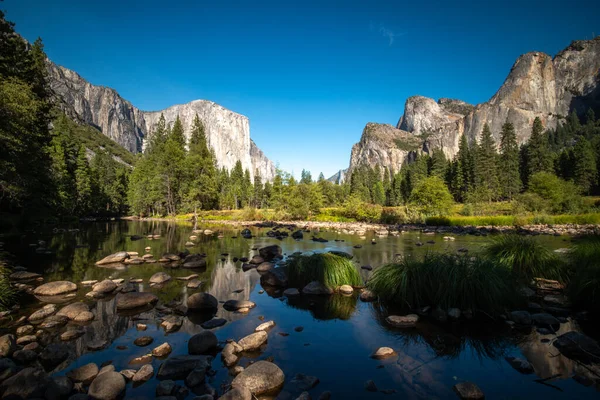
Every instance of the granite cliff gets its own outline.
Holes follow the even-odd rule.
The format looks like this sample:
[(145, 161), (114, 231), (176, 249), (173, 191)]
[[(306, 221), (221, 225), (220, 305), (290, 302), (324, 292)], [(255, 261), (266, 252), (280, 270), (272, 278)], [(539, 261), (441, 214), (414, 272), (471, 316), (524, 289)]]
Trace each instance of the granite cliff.
[(186, 104), (176, 105), (160, 111), (142, 111), (120, 96), (114, 89), (89, 83), (75, 72), (48, 61), (48, 68), (50, 85), (60, 106), (71, 118), (98, 128), (103, 134), (133, 153), (141, 152), (161, 114), (165, 116), (167, 125), (171, 126), (179, 115), (186, 134), (189, 138), (193, 118), (197, 114), (204, 124), (209, 145), (214, 150), (219, 167), (233, 168), (236, 162), (240, 160), (244, 169), (248, 169), (252, 177), (257, 169), (264, 180), (272, 180), (275, 174), (275, 166), (254, 143), (250, 138), (250, 130), (248, 118), (227, 109), (211, 101), (196, 100)]
[[(413, 151), (429, 152), (434, 149), (441, 149), (449, 159), (457, 153), (461, 136), (465, 134), (470, 144), (477, 141), (486, 122), (498, 143), (502, 124), (508, 121), (514, 125), (519, 143), (524, 143), (529, 139), (534, 118), (539, 117), (546, 128), (555, 128), (559, 121), (572, 111), (582, 114), (589, 108), (600, 109), (600, 36), (592, 40), (574, 42), (554, 57), (540, 52), (531, 52), (518, 57), (502, 86), (490, 100), (484, 103), (474, 106), (459, 100), (443, 99), (435, 100), (420, 96), (413, 96), (406, 100), (404, 112), (395, 129), (389, 126), (370, 123), (365, 127), (360, 142), (353, 146), (349, 166), (350, 173), (357, 165), (383, 166), (393, 171), (398, 171), (402, 164), (410, 160), (411, 152), (405, 150), (410, 148), (399, 144), (398, 137), (403, 141), (410, 135), (421, 143)], [(369, 127), (379, 126), (386, 134), (373, 135)]]

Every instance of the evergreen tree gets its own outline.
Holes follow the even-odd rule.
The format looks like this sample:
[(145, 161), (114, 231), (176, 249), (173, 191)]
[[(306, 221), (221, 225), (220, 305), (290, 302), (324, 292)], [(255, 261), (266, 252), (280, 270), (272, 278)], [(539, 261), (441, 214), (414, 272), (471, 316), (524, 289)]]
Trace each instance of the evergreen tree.
[(258, 169), (256, 169), (254, 177), (253, 190), (253, 206), (257, 208), (263, 208), (264, 204), (264, 188), (262, 182), (260, 173)]
[(522, 186), (519, 169), (519, 150), (514, 129), (512, 123), (507, 122), (502, 126), (500, 146), (499, 168), (498, 173), (503, 198), (511, 199), (518, 194)]
[(577, 141), (571, 152), (573, 177), (574, 182), (581, 190), (585, 194), (589, 194), (591, 188), (597, 184), (598, 177), (597, 172), (596, 158), (594, 150), (588, 141), (584, 137), (580, 137)]
[(553, 172), (553, 162), (548, 144), (547, 138), (543, 131), (543, 126), (541, 120), (537, 117), (536, 117), (533, 124), (531, 136), (530, 137), (526, 149), (526, 165), (527, 171), (526, 176), (528, 177), (537, 172)]
[(303, 169), (301, 173), (301, 178), (300, 183), (304, 184), (308, 184), (312, 183), (312, 177), (310, 171)]
[(428, 176), (436, 176), (440, 178), (444, 179), (446, 175), (446, 171), (448, 163), (444, 154), (442, 150), (433, 150), (431, 156), (429, 160), (428, 172)]
[(92, 187), (91, 171), (87, 159), (85, 147), (82, 145), (79, 150), (75, 174), (76, 202), (77, 214), (80, 215), (84, 215), (91, 210)]
[(498, 156), (496, 150), (496, 145), (489, 127), (486, 122), (483, 128), (482, 135), (479, 143), (476, 148), (475, 159), (475, 187), (478, 194), (477, 198), (483, 198), (488, 201), (491, 201), (499, 196), (499, 186), (497, 164), (497, 160)]

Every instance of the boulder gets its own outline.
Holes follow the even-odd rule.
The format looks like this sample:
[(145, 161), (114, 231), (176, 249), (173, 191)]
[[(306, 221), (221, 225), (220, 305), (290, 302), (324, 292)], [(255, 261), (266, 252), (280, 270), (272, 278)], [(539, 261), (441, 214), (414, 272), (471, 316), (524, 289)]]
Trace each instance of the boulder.
[(246, 300), (228, 300), (223, 304), (223, 308), (229, 311), (234, 311), (245, 308), (253, 308), (257, 305), (254, 302)]
[(318, 378), (314, 376), (310, 376), (299, 373), (295, 375), (291, 382), (291, 383), (295, 385), (298, 390), (303, 391), (307, 391), (311, 389), (316, 386), (319, 382)]
[(23, 349), (24, 350), (18, 350), (14, 352), (13, 356), (12, 356), (14, 360), (21, 364), (25, 365), (29, 364), (33, 362), (37, 359), (37, 355), (36, 351)]
[(0, 396), (4, 399), (20, 399), (43, 398), (50, 381), (46, 373), (41, 369), (29, 367), (24, 369), (4, 380), (0, 385)]
[(124, 252), (118, 252), (105, 257), (99, 261), (96, 262), (96, 265), (104, 265), (118, 263), (122, 263), (125, 259), (129, 258), (129, 254), (128, 253), (123, 251)]
[(530, 326), (532, 324), (532, 320), (531, 315), (529, 312), (525, 311), (512, 311), (509, 315), (510, 320), (514, 322), (518, 325), (526, 326)]
[(68, 345), (60, 343), (52, 343), (45, 347), (42, 351), (39, 356), (40, 363), (43, 365), (46, 370), (51, 370), (60, 364), (68, 358), (70, 353), (70, 348)]
[(204, 331), (191, 337), (188, 342), (188, 354), (195, 355), (206, 354), (216, 348), (218, 344), (218, 340), (215, 334), (210, 331)]
[(62, 333), (61, 332), (60, 339), (63, 341), (68, 341), (73, 340), (84, 335), (86, 330), (82, 329), (68, 329), (68, 330)]
[(249, 335), (241, 339), (238, 344), (242, 347), (243, 351), (250, 351), (259, 349), (267, 340), (268, 336), (265, 331), (260, 331)]
[(415, 327), (419, 319), (419, 316), (415, 314), (410, 314), (403, 316), (397, 316), (393, 315), (386, 318), (386, 322), (390, 325), (395, 327), (404, 328), (410, 328)]
[(206, 262), (206, 258), (204, 256), (197, 254), (192, 254), (194, 255), (189, 255), (185, 258), (182, 266), (185, 268), (193, 269), (198, 268), (205, 268), (207, 264)]
[(276, 325), (274, 321), (268, 321), (261, 324), (256, 328), (255, 327), (255, 332), (265, 331), (265, 332), (272, 328)]
[(27, 271), (17, 271), (10, 274), (9, 277), (10, 280), (25, 281), (34, 280), (41, 277), (41, 275), (39, 274)]
[(128, 293), (120, 294), (117, 297), (117, 310), (127, 310), (134, 309), (146, 306), (151, 304), (155, 304), (158, 300), (157, 296), (151, 293), (143, 292), (132, 292)]
[(232, 380), (232, 388), (237, 388), (241, 390), (247, 389), (255, 396), (265, 393), (274, 392), (282, 386), (285, 380), (285, 376), (282, 370), (276, 365), (270, 362), (261, 360), (249, 366)]
[(95, 379), (99, 372), (98, 366), (94, 363), (90, 363), (74, 369), (67, 373), (67, 377), (69, 377), (73, 382), (78, 383), (80, 382), (87, 385), (91, 383)]
[(193, 388), (205, 382), (206, 373), (206, 369), (204, 368), (197, 368), (193, 370), (192, 370), (185, 379), (185, 383), (187, 387)]
[(176, 331), (180, 329), (183, 323), (183, 318), (176, 316), (172, 315), (167, 317), (162, 321), (161, 326), (162, 327), (164, 328), (166, 333), (171, 333)]
[(88, 395), (94, 399), (101, 400), (113, 400), (121, 398), (126, 389), (126, 382), (124, 376), (118, 372), (110, 371), (98, 375), (91, 384), (88, 391)]
[(303, 294), (314, 295), (329, 295), (333, 294), (333, 290), (327, 287), (321, 283), (317, 281), (312, 281), (303, 288), (302, 291)]
[(52, 377), (45, 392), (45, 399), (50, 400), (58, 400), (67, 398), (73, 390), (74, 386), (72, 381), (68, 377), (64, 376)]
[(75, 283), (68, 281), (56, 281), (43, 284), (34, 289), (34, 295), (43, 296), (55, 296), (64, 294), (72, 292), (77, 290), (77, 286)]
[(255, 268), (256, 266), (261, 264), (265, 262), (265, 260), (262, 256), (256, 255), (250, 259), (249, 264), (252, 264), (247, 267), (248, 269)]
[(287, 275), (284, 268), (274, 268), (262, 274), (260, 280), (261, 285), (263, 286), (286, 287), (288, 284), (288, 280)]
[(85, 311), (76, 316), (73, 320), (73, 321), (78, 322), (87, 322), (92, 321), (95, 317), (93, 313), (89, 311)]
[(150, 277), (149, 282), (149, 283), (158, 284), (162, 284), (170, 280), (171, 280), (171, 276), (163, 272), (157, 272)]
[(531, 315), (532, 323), (538, 327), (546, 327), (557, 328), (560, 326), (560, 322), (555, 317), (550, 314), (546, 313), (539, 313)]
[(67, 324), (68, 320), (69, 319), (65, 316), (64, 316), (53, 315), (48, 317), (41, 323), (37, 326), (41, 329), (51, 329), (63, 326)]
[(260, 264), (256, 267), (256, 268), (258, 272), (265, 272), (275, 267), (275, 264), (270, 262), (264, 262)]
[(553, 344), (562, 354), (571, 359), (586, 363), (593, 363), (600, 364), (600, 346), (597, 341), (579, 332), (574, 331), (570, 331), (557, 337)]
[(17, 344), (15, 336), (11, 334), (7, 334), (0, 337), (0, 357), (10, 357), (17, 349)]
[(371, 356), (371, 358), (378, 359), (383, 359), (395, 356), (398, 354), (391, 348), (387, 347), (379, 347)]
[(291, 234), (291, 237), (295, 239), (303, 239), (303, 234), (302, 230), (297, 230)]
[[(28, 335), (34, 332), (35, 328), (31, 325), (24, 325), (19, 327), (18, 327), (16, 331), (17, 336), (21, 336)], [(0, 337), (0, 356), (6, 356), (1, 349), (2, 349), (2, 345), (1, 345), (3, 337)]]
[(282, 250), (280, 246), (276, 245), (271, 245), (259, 249), (259, 252), (260, 256), (264, 258), (264, 260), (269, 261), (273, 260), (275, 258), (281, 257), (282, 253)]
[(187, 356), (178, 356), (172, 357), (163, 362), (159, 368), (157, 375), (158, 380), (165, 380), (169, 379), (180, 380), (185, 379), (191, 371), (197, 368), (202, 368), (209, 369), (213, 358), (210, 356), (204, 356), (191, 355)]
[(85, 303), (81, 302), (77, 302), (68, 305), (59, 310), (56, 315), (61, 316), (65, 316), (70, 320), (74, 320), (82, 313), (86, 313), (90, 311), (89, 306)]
[(92, 290), (97, 293), (104, 294), (112, 293), (117, 287), (116, 283), (109, 279), (106, 279), (100, 282), (99, 282), (92, 286)]
[(481, 390), (476, 384), (469, 382), (462, 382), (455, 385), (453, 389), (461, 399), (466, 400), (482, 400), (485, 398), (484, 394)]
[(218, 307), (218, 300), (213, 296), (208, 293), (195, 293), (188, 297), (187, 302), (187, 306), (189, 310), (205, 311), (216, 310)]

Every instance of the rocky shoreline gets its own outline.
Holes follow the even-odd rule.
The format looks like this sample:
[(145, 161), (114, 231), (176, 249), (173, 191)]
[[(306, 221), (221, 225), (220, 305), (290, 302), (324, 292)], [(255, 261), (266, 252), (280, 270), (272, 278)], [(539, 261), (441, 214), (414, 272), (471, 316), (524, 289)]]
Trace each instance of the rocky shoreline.
[[(419, 231), (426, 234), (439, 234), (474, 235), (478, 236), (490, 234), (505, 234), (512, 233), (536, 235), (550, 235), (559, 236), (563, 235), (574, 236), (600, 234), (600, 225), (592, 224), (571, 224), (555, 225), (541, 224), (517, 226), (432, 226), (424, 224), (384, 224), (357, 222), (333, 222), (311, 221), (263, 221), (199, 220), (198, 225), (210, 225), (234, 227), (260, 227), (264, 228), (285, 227), (292, 229), (301, 229), (313, 231), (326, 230), (332, 230), (347, 234), (364, 234), (368, 231), (372, 231), (379, 236), (396, 235), (406, 232)], [(172, 218), (149, 218), (125, 217), (124, 220), (141, 221), (176, 221)]]

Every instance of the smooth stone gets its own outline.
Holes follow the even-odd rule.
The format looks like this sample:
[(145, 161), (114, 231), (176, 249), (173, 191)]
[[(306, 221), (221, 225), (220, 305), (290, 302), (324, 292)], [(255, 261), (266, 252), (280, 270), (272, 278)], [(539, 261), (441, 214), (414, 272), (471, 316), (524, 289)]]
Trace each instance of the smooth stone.
[(361, 301), (366, 302), (372, 302), (376, 300), (377, 298), (377, 296), (371, 291), (367, 289), (366, 289), (361, 292), (359, 297)]
[(188, 342), (188, 353), (194, 355), (205, 354), (216, 348), (218, 344), (218, 340), (216, 336), (213, 332), (209, 331), (204, 331), (191, 337)]
[(395, 356), (398, 354), (391, 348), (387, 347), (379, 347), (371, 356), (371, 358), (379, 359), (383, 359)]
[(31, 321), (40, 321), (38, 320), (44, 319), (53, 314), (56, 312), (56, 305), (52, 304), (48, 304), (41, 309), (36, 311), (32, 314), (29, 316), (28, 320)]
[[(23, 325), (25, 326), (18, 327), (16, 331), (17, 336), (22, 336), (27, 335), (32, 333), (35, 329), (32, 325)], [(2, 349), (3, 347), (2, 343), (4, 343), (4, 336), (0, 338), (0, 356), (4, 357), (7, 356)]]
[(105, 279), (105, 280), (99, 282), (92, 286), (92, 290), (97, 293), (104, 294), (112, 293), (117, 287), (116, 283), (109, 279)]
[(113, 400), (121, 398), (126, 389), (126, 382), (124, 377), (120, 373), (114, 372), (105, 372), (97, 376), (91, 384), (88, 391), (88, 395), (94, 399), (101, 400)]
[(67, 324), (68, 320), (68, 318), (64, 316), (53, 315), (48, 317), (43, 321), (43, 322), (38, 325), (38, 328), (43, 329), (51, 329), (59, 327), (61, 327)]
[(329, 288), (328, 288), (321, 283), (317, 281), (312, 281), (303, 288), (302, 291), (303, 294), (316, 295), (329, 295), (333, 294), (333, 290)]
[(238, 341), (238, 344), (242, 347), (243, 351), (249, 351), (258, 349), (267, 341), (268, 337), (267, 333), (263, 331), (259, 331), (249, 335), (245, 337)]
[(105, 348), (108, 343), (106, 340), (99, 339), (97, 340), (87, 342), (87, 349), (93, 351), (97, 351), (102, 349)]
[(546, 313), (539, 313), (531, 315), (531, 318), (534, 324), (539, 327), (553, 327), (553, 326), (557, 327), (560, 325), (560, 321), (557, 320), (553, 315)]
[(118, 372), (121, 373), (124, 377), (125, 379), (129, 381), (133, 379), (133, 378), (137, 372), (136, 370), (132, 369), (125, 369)]
[(139, 337), (134, 340), (134, 345), (142, 347), (147, 346), (152, 343), (154, 339), (152, 337), (148, 336), (143, 336)]
[(96, 265), (103, 265), (123, 262), (125, 259), (129, 258), (129, 254), (127, 252), (121, 251), (123, 252), (118, 252), (110, 255), (96, 262)]
[(42, 398), (49, 383), (49, 379), (46, 373), (39, 368), (27, 367), (4, 380), (0, 385), (0, 393), (3, 399), (21, 399)]
[(298, 373), (294, 377), (290, 382), (295, 385), (300, 391), (306, 391), (311, 389), (316, 386), (319, 382), (318, 378), (314, 376), (310, 376)]
[(88, 311), (81, 313), (74, 318), (73, 321), (78, 322), (88, 322), (94, 320), (95, 316), (92, 312)]
[(136, 326), (136, 329), (139, 331), (145, 331), (147, 329), (147, 325), (145, 324), (138, 323)]
[(196, 368), (204, 368), (209, 369), (213, 358), (210, 356), (176, 356), (168, 359), (162, 363), (158, 371), (157, 377), (159, 380), (172, 379), (178, 380), (185, 379), (189, 373), (191, 371)]
[(60, 339), (63, 341), (68, 341), (73, 340), (84, 335), (85, 334), (85, 330), (81, 329), (70, 329), (60, 334)]
[(236, 387), (223, 394), (218, 400), (252, 400), (253, 398), (252, 392), (246, 387), (240, 386), (241, 387)]
[(146, 354), (138, 357), (136, 357), (129, 362), (129, 364), (134, 365), (140, 364), (144, 364), (151, 363), (153, 359), (152, 354)]
[(197, 368), (193, 370), (192, 370), (185, 379), (185, 385), (191, 388), (197, 387), (199, 385), (205, 382), (206, 370), (207, 369), (201, 368)]
[(200, 287), (202, 283), (200, 280), (196, 279), (191, 279), (187, 284), (186, 286), (187, 288), (196, 289)]
[(60, 295), (72, 292), (77, 290), (77, 286), (75, 283), (68, 281), (56, 281), (43, 284), (33, 290), (34, 295), (45, 296), (53, 296)]
[(395, 327), (406, 328), (410, 328), (415, 327), (419, 319), (419, 316), (415, 314), (410, 314), (403, 316), (397, 316), (393, 315), (386, 318), (386, 322), (391, 325)]
[(262, 286), (285, 287), (288, 285), (288, 279), (284, 268), (274, 268), (262, 274), (260, 280)]
[(9, 277), (10, 280), (16, 280), (20, 281), (29, 280), (33, 280), (41, 277), (41, 275), (39, 274), (27, 271), (17, 271), (10, 274)]
[(143, 292), (130, 292), (132, 293), (119, 294), (117, 297), (117, 310), (129, 310), (143, 307), (151, 304), (155, 304), (158, 300), (157, 296), (151, 293)]
[(160, 326), (164, 328), (166, 333), (171, 333), (176, 331), (180, 329), (183, 323), (183, 318), (176, 316), (167, 316), (162, 322)]
[(35, 351), (22, 349), (23, 350), (18, 350), (14, 352), (12, 358), (16, 361), (21, 364), (29, 364), (36, 360), (37, 358), (37, 354)]
[(247, 367), (238, 375), (233, 379), (231, 386), (235, 388), (246, 388), (255, 396), (265, 393), (274, 391), (282, 386), (285, 380), (285, 376), (282, 370), (276, 365), (270, 362), (261, 360)]
[(238, 310), (245, 308), (253, 308), (257, 305), (254, 302), (246, 300), (228, 300), (223, 304), (223, 308), (229, 311), (233, 311)]
[(187, 302), (187, 306), (189, 310), (201, 310), (199, 311), (206, 310), (204, 311), (212, 310), (216, 310), (218, 307), (218, 301), (215, 297), (208, 293), (195, 293), (188, 297)]
[(58, 400), (67, 398), (74, 388), (74, 384), (68, 377), (64, 376), (59, 376), (57, 377), (52, 377), (46, 390), (44, 397), (48, 400)]
[(53, 369), (64, 361), (69, 357), (70, 352), (70, 348), (68, 345), (61, 343), (52, 343), (45, 347), (40, 354), (39, 358), (40, 362), (45, 368), (47, 370)]
[(74, 369), (67, 373), (66, 377), (69, 377), (72, 381), (76, 383), (80, 382), (85, 384), (89, 384), (95, 379), (99, 372), (99, 369), (96, 363), (89, 363), (78, 368)]
[(151, 364), (147, 364), (145, 365), (144, 365), (134, 374), (132, 378), (131, 377), (132, 382), (136, 383), (148, 381), (154, 374), (154, 370)]
[(282, 256), (282, 250), (280, 246), (276, 245), (271, 245), (259, 249), (259, 253), (262, 258), (267, 261), (271, 261), (272, 259), (277, 258)]
[(510, 320), (514, 322), (519, 325), (525, 326), (529, 326), (532, 324), (532, 320), (531, 315), (529, 312), (525, 311), (512, 311), (509, 315)]
[[(33, 335), (26, 335), (16, 339), (16, 344), (19, 345), (26, 345), (37, 341), (37, 336)], [(14, 348), (13, 351), (14, 353)]]
[(557, 337), (553, 344), (563, 355), (571, 359), (579, 361), (583, 363), (598, 363), (600, 359), (600, 346), (597, 341), (579, 332), (574, 331), (570, 331)]
[(214, 318), (201, 324), (201, 327), (205, 329), (212, 329), (225, 325), (227, 322), (227, 320), (222, 318)]
[(164, 357), (168, 355), (172, 352), (172, 348), (169, 343), (165, 342), (152, 350), (152, 355), (156, 357)]
[(352, 294), (354, 290), (353, 290), (352, 286), (348, 285), (341, 285), (339, 289), (340, 293), (348, 295)]
[(284, 289), (283, 295), (288, 297), (293, 296), (301, 295), (298, 289), (294, 288), (289, 288), (285, 290)]
[(221, 352), (221, 356), (222, 360), (226, 367), (230, 367), (237, 363), (238, 359), (236, 353), (242, 350), (235, 342), (231, 342), (226, 344)]
[(177, 386), (175, 382), (172, 380), (166, 380), (162, 382), (161, 382), (157, 385), (155, 393), (157, 397), (158, 398), (164, 396), (169, 396), (175, 392)]
[(453, 389), (461, 399), (466, 400), (479, 400), (485, 398), (484, 394), (481, 390), (476, 384), (469, 382), (462, 382), (455, 385)]
[(62, 308), (58, 311), (56, 315), (63, 316), (67, 317), (68, 319), (73, 320), (79, 315), (84, 312), (89, 312), (90, 310), (89, 306), (85, 303), (81, 302), (77, 302), (68, 305)]
[(255, 327), (255, 332), (266, 331), (267, 331), (272, 328), (276, 325), (274, 321), (268, 321), (261, 324), (256, 328)]
[[(17, 346), (18, 342), (14, 335), (10, 334), (7, 334), (0, 337), (0, 357), (10, 357), (17, 350)], [(18, 343), (21, 344), (23, 343)]]
[(265, 272), (270, 270), (274, 268), (275, 266), (275, 264), (270, 262), (263, 262), (256, 267), (256, 270), (259, 272)]
[(150, 283), (161, 284), (171, 280), (171, 276), (163, 272), (158, 272), (156, 273), (150, 277), (149, 282)]

